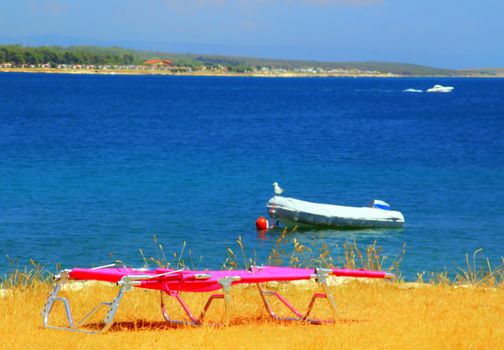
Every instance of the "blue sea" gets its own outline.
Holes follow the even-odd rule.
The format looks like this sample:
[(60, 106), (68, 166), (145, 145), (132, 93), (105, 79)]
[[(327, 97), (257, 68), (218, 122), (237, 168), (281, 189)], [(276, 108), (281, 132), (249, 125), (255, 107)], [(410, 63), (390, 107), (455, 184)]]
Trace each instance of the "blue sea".
[[(483, 248), (479, 256), (499, 265), (504, 254), (504, 79), (424, 78), (262, 78), (68, 75), (2, 73), (0, 77), (0, 272), (28, 264), (30, 258), (53, 269), (60, 263), (63, 267), (95, 266), (117, 260), (133, 266), (144, 265), (139, 249), (147, 256), (160, 257), (159, 243), (170, 261), (177, 262), (185, 241), (183, 258), (187, 265), (199, 268), (219, 268), (227, 257), (227, 247), (238, 253), (237, 238), (241, 235), (248, 256), (262, 264), (280, 236), (278, 229), (261, 236), (255, 230), (255, 219), (266, 214), (266, 201), (273, 196), (272, 182), (277, 181), (286, 191), (284, 195), (311, 201), (365, 207), (371, 199), (383, 199), (406, 216), (404, 229), (349, 231), (320, 230), (295, 232), (289, 237), (308, 245), (328, 244), (338, 256), (342, 243), (355, 241), (360, 248), (375, 242), (391, 260), (398, 256), (404, 243), (407, 251), (400, 268), (409, 280), (422, 271), (455, 271), (458, 266), (465, 266), (465, 256)], [(425, 89), (436, 84), (455, 86), (454, 92), (446, 94), (404, 93), (404, 88)]]

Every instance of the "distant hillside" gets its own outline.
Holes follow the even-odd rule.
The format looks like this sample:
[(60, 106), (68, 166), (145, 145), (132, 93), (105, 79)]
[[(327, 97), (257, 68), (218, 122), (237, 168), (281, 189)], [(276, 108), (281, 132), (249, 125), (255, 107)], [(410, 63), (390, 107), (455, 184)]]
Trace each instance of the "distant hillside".
[(504, 68), (478, 68), (476, 69), (470, 69), (460, 70), (457, 72), (461, 75), (468, 75), (487, 76), (504, 77)]
[[(455, 70), (441, 69), (425, 66), (401, 63), (379, 62), (333, 62), (293, 60), (268, 59), (245, 57), (220, 56), (216, 55), (203, 55), (187, 54), (183, 56), (206, 65), (213, 65), (217, 64), (226, 65), (242, 65), (254, 67), (265, 67), (285, 69), (289, 70), (312, 67), (312, 68), (373, 71), (402, 75), (457, 75)], [(169, 53), (166, 57), (171, 57)]]
[(450, 76), (461, 75), (461, 71), (442, 69), (419, 65), (399, 63), (381, 62), (331, 62), (296, 60), (270, 59), (213, 55), (187, 54), (178, 54), (162, 52), (133, 50), (116, 47), (74, 46), (67, 47), (53, 46), (30, 47), (17, 45), (0, 45), (0, 63), (11, 63), (16, 65), (29, 64), (83, 64), (138, 65), (147, 60), (155, 58), (173, 60), (173, 65), (197, 68), (202, 66), (213, 67), (221, 66), (236, 71), (246, 71), (263, 68), (293, 70), (308, 69), (341, 70), (350, 71), (354, 70), (387, 73), (398, 75), (428, 76), (432, 75), (441, 76)]

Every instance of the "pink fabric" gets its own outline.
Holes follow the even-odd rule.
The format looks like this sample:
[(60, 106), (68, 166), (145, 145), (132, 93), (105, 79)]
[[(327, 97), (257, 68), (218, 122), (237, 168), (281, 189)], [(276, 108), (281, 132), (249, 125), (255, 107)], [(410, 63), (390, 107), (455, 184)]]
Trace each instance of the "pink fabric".
[[(232, 285), (239, 284), (250, 284), (274, 281), (283, 281), (306, 280), (310, 279), (315, 272), (315, 269), (310, 269), (283, 267), (276, 267), (267, 266), (263, 267), (253, 267), (251, 271), (243, 270), (190, 271), (186, 270), (175, 272), (175, 270), (159, 268), (154, 270), (149, 270), (126, 268), (106, 268), (95, 270), (91, 269), (75, 268), (70, 271), (70, 278), (76, 280), (95, 280), (116, 283), (124, 276), (145, 275), (153, 276), (169, 272), (174, 272), (168, 275), (147, 279), (141, 281), (141, 287), (149, 289), (162, 290), (167, 292), (172, 291), (202, 292), (218, 290), (222, 287), (218, 282), (219, 279), (226, 277), (240, 277), (238, 281), (233, 281)], [(385, 278), (385, 272), (363, 270), (333, 269), (334, 276), (378, 278)], [(207, 279), (195, 279), (198, 274), (208, 274), (212, 276)]]
[(371, 278), (385, 278), (386, 274), (385, 272), (379, 271), (373, 271), (361, 269), (361, 270), (339, 269), (332, 269), (335, 276), (344, 277), (350, 277)]

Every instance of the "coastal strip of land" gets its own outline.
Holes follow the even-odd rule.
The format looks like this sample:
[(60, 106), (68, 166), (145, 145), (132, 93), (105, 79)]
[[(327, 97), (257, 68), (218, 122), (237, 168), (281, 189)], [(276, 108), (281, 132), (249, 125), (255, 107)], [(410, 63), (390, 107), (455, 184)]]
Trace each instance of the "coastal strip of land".
[[(139, 75), (180, 76), (237, 77), (288, 78), (301, 78), (318, 77), (322, 78), (339, 77), (352, 77), (356, 78), (360, 77), (375, 78), (394, 78), (433, 77), (443, 78), (449, 76), (439, 75), (433, 75), (429, 76), (421, 75), (405, 75), (388, 73), (376, 72), (346, 71), (338, 72), (304, 72), (294, 71), (272, 70), (241, 72), (241, 73), (224, 70), (169, 70), (147, 69), (124, 69), (118, 68), (94, 69), (72, 68), (33, 68), (29, 67), (21, 68), (4, 68), (0, 67), (0, 73), (28, 73), (51, 74), (97, 75)], [(500, 73), (491, 75), (474, 73), (468, 74), (462, 74), (448, 77), (477, 78), (504, 78), (504, 70)]]
[[(171, 327), (162, 319), (159, 303), (159, 293), (135, 289), (125, 293), (116, 317), (116, 323), (105, 335), (89, 335), (43, 328), (40, 312), (51, 289), (50, 283), (35, 283), (28, 287), (13, 287), (1, 296), (2, 311), (0, 315), (1, 343), (4, 349), (35, 349), (56, 348), (81, 349), (125, 348), (156, 349), (215, 349), (230, 348), (251, 349), (289, 348), (296, 349), (401, 349), (408, 348), (431, 349), (499, 349), (504, 342), (504, 328), (499, 326), (504, 318), (504, 308), (502, 304), (504, 289), (479, 286), (456, 286), (443, 284), (433, 285), (425, 283), (410, 284), (384, 281), (368, 282), (353, 281), (330, 286), (338, 308), (336, 323), (316, 326), (300, 322), (282, 323), (270, 321), (255, 287), (232, 287), (232, 302), (231, 325), (227, 327), (216, 327), (206, 324), (201, 327)], [(79, 281), (64, 287), (60, 295), (69, 298), (74, 319), (78, 319), (99, 302), (113, 299), (117, 293), (117, 287), (98, 283), (83, 286)], [(270, 287), (280, 292), (297, 307), (305, 308), (317, 286), (315, 282), (304, 285), (280, 284)], [(207, 297), (206, 293), (185, 293), (184, 298), (189, 306), (197, 312), (202, 309)], [(66, 319), (63, 305), (55, 304), (50, 324), (65, 325)], [(223, 304), (217, 301), (208, 314), (208, 321), (221, 321), (224, 314)], [(326, 303), (319, 300), (312, 312), (313, 317), (328, 317)], [(183, 317), (182, 310), (172, 300), (166, 306), (174, 319)], [(89, 320), (90, 329), (99, 327), (104, 313)], [(273, 306), (279, 315), (287, 316), (289, 312), (278, 303)]]
[(379, 78), (396, 77), (400, 77), (400, 75), (390, 73), (350, 71), (346, 72), (307, 72), (285, 71), (270, 70), (264, 71), (236, 72), (232, 72), (225, 70), (170, 70), (148, 69), (123, 69), (119, 68), (95, 69), (69, 68), (33, 68), (29, 67), (17, 68), (0, 68), (0, 72), (7, 73), (33, 73), (66, 74), (97, 75), (152, 75), (175, 76), (198, 76), (243, 77), (281, 77), (285, 78), (308, 77), (375, 77)]
[(504, 68), (490, 68), (459, 70), (439, 68), (407, 63), (383, 62), (334, 62), (243, 57), (217, 55), (183, 54), (149, 51), (144, 51), (112, 47), (76, 46), (63, 47), (57, 46), (47, 46), (33, 47), (17, 45), (0, 45), (0, 72), (46, 73), (130, 75), (176, 75), (199, 76), (241, 76), (264, 77), (455, 77), (504, 77)]

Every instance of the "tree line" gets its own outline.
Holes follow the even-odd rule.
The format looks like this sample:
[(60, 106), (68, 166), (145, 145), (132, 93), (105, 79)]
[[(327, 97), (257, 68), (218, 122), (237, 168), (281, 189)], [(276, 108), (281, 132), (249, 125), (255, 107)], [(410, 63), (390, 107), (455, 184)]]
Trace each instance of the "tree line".
[(120, 54), (104, 51), (105, 52), (86, 50), (77, 48), (49, 47), (50, 46), (34, 47), (28, 47), (17, 45), (5, 45), (0, 47), (0, 63), (11, 63), (15, 65), (19, 65), (28, 64), (32, 65), (43, 64), (49, 64), (53, 65), (64, 64), (99, 65), (129, 65), (139, 63), (132, 54), (126, 53)]

